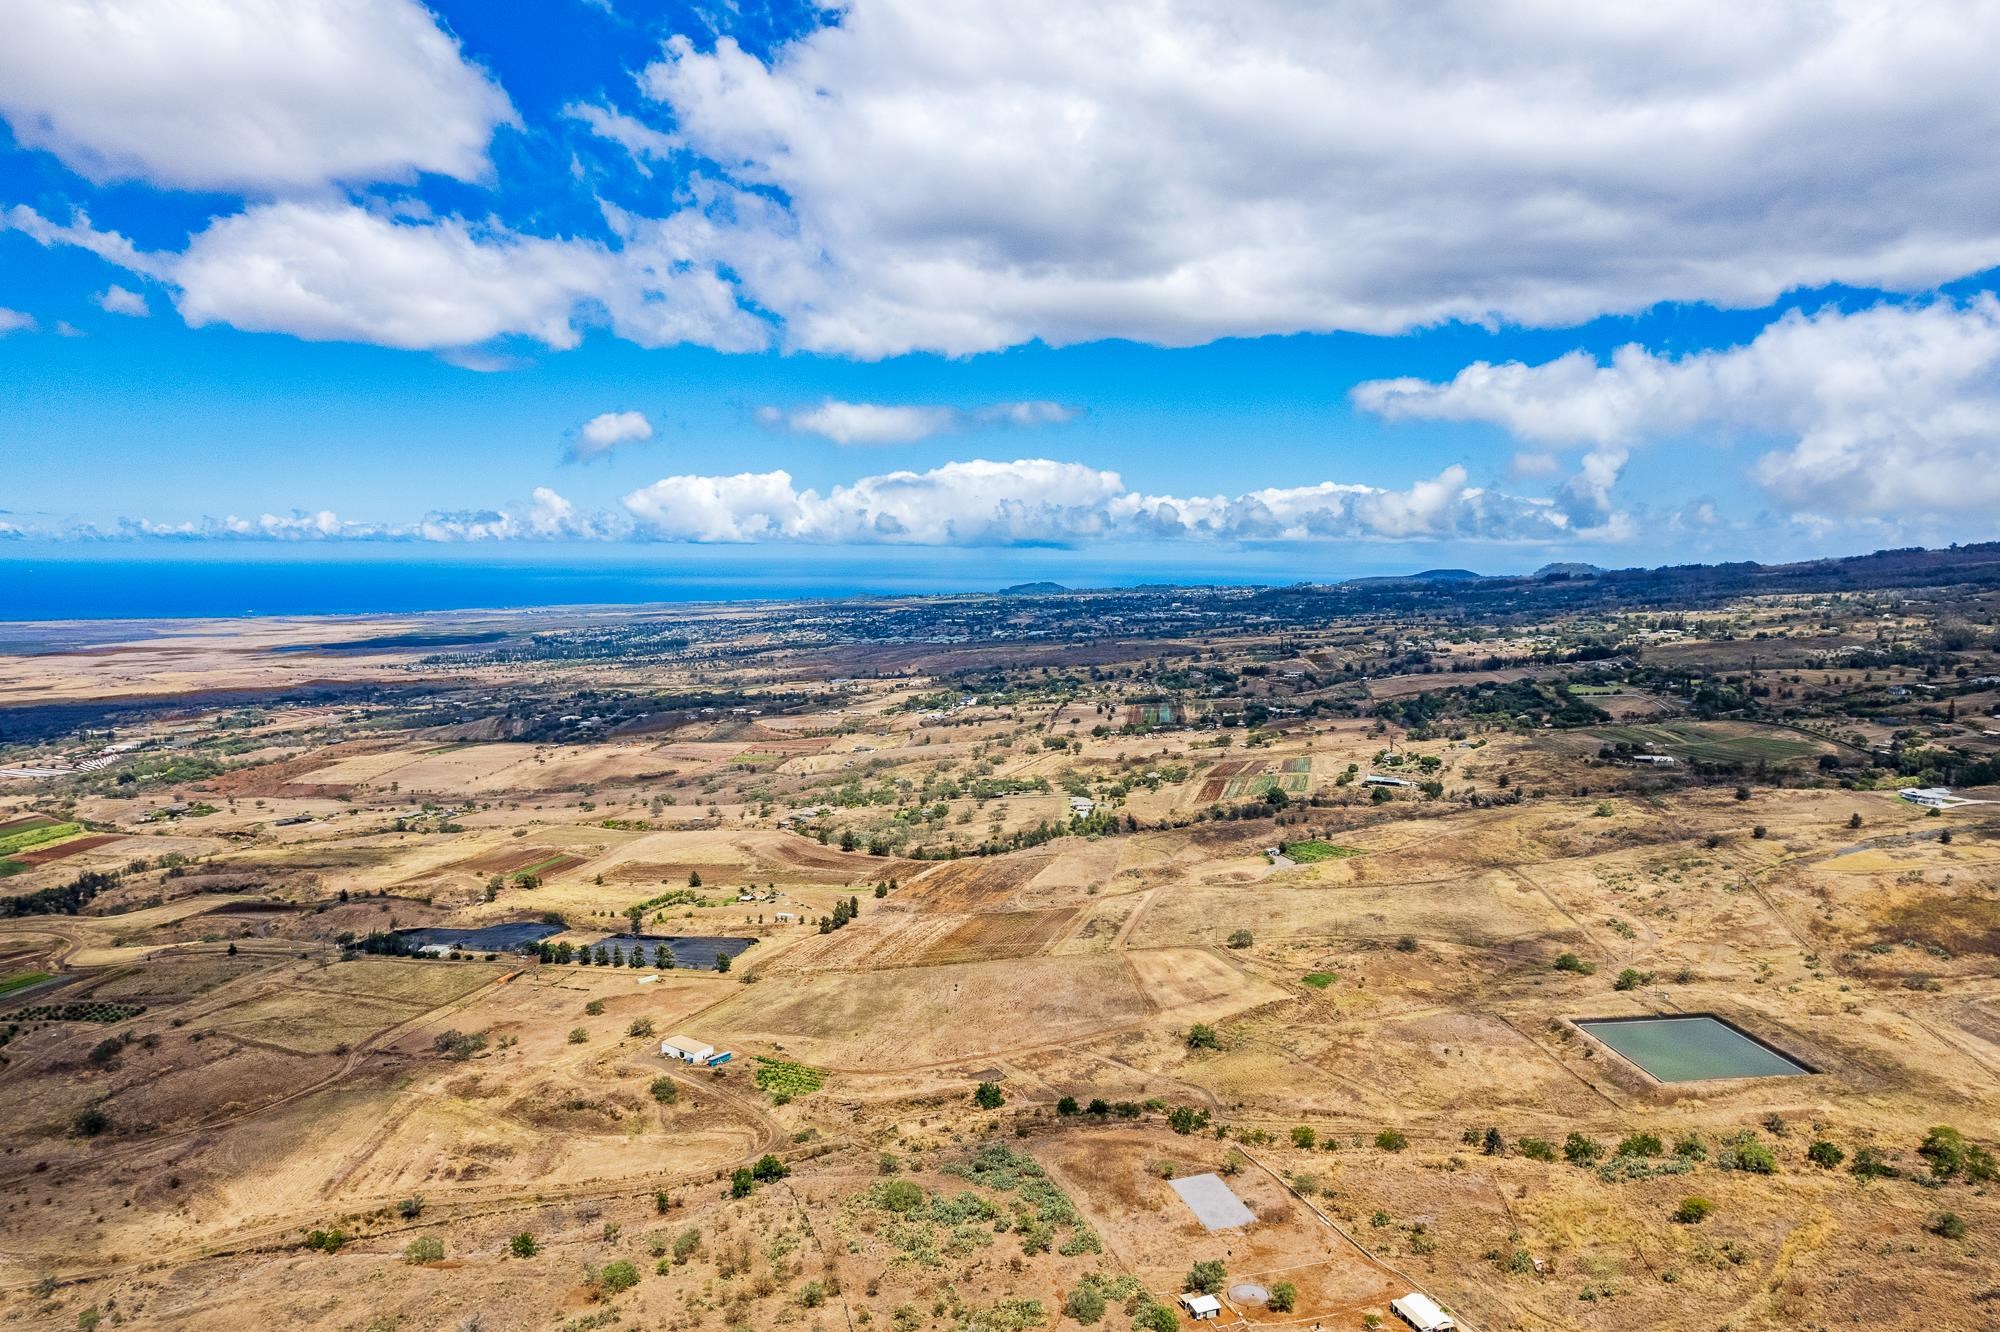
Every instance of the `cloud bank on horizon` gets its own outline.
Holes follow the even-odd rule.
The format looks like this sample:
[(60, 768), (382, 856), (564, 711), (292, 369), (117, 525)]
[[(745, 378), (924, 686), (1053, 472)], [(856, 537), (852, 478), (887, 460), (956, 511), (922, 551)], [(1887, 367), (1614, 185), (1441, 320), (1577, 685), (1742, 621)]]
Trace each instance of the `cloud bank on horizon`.
[[(184, 325), (442, 355), (476, 370), (591, 354), (602, 342), (880, 365), (1122, 341), (1167, 349), (1278, 335), (1409, 339), (1449, 325), (1550, 334), (1665, 309), (1772, 311), (1762, 327), (1498, 359), (1356, 382), (1349, 399), (1365, 421), (1463, 429), (1464, 448), (1516, 447), (1511, 495), (1456, 460), (1387, 486), (1342, 479), (1189, 496), (1164, 475), (1150, 489), (1086, 461), (968, 459), (801, 485), (790, 471), (686, 467), (588, 511), (542, 486), (522, 508), (350, 523), (317, 510), (280, 518), (44, 525), (52, 534), (299, 539), (600, 539), (943, 543), (1302, 539), (1620, 542), (1648, 524), (1716, 524), (1713, 504), (1635, 505), (1621, 488), (1636, 458), (1665, 441), (1747, 442), (1746, 487), (1783, 518), (1866, 525), (1991, 511), (2000, 488), (2000, 307), (1984, 277), (2000, 263), (1999, 2), (1958, 8), (1682, 0), (1639, 8), (1522, 0), (1445, 10), (1390, 4), (1028, 2), (984, 7), (874, 0), (797, 13), (777, 30), (654, 31), (618, 75), (555, 90), (417, 0), (48, 0), (14, 15), (0, 54), (0, 112), (40, 188), (0, 198), (0, 234), (43, 253), (94, 256), (96, 307), (132, 319), (172, 311)], [(977, 430), (1069, 428), (1094, 407), (1067, 388), (980, 403), (776, 394), (746, 413), (769, 433), (848, 446), (909, 447)], [(583, 463), (661, 447), (648, 414), (621, 408), (574, 428), (561, 457)], [(0, 289), (0, 334), (31, 338), (57, 322)]]

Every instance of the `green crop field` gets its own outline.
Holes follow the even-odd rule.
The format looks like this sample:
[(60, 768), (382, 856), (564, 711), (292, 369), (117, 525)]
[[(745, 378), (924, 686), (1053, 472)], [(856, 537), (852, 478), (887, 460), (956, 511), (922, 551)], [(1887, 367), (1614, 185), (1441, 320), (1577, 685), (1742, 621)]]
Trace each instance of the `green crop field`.
[(23, 972), (0, 978), (0, 995), (5, 995), (50, 979), (52, 974), (41, 972)]
[(1302, 840), (1280, 844), (1283, 854), (1298, 863), (1305, 863), (1346, 858), (1363, 854), (1357, 849), (1338, 845), (1319, 840)]
[(1704, 762), (1734, 763), (1763, 761), (1781, 763), (1810, 757), (1822, 751), (1822, 745), (1786, 732), (1740, 724), (1685, 722), (1669, 722), (1651, 725), (1631, 725), (1594, 728), (1589, 734), (1608, 744), (1629, 743), (1641, 749)]
[(1316, 971), (1306, 974), (1302, 979), (1304, 983), (1316, 989), (1324, 990), (1333, 984), (1336, 979), (1335, 973), (1320, 971)]
[(0, 857), (4, 857), (74, 835), (82, 831), (81, 825), (73, 822), (65, 822), (23, 829), (0, 836)]
[(758, 1056), (755, 1082), (759, 1088), (775, 1096), (797, 1097), (811, 1094), (821, 1089), (826, 1075), (824, 1071), (799, 1063)]

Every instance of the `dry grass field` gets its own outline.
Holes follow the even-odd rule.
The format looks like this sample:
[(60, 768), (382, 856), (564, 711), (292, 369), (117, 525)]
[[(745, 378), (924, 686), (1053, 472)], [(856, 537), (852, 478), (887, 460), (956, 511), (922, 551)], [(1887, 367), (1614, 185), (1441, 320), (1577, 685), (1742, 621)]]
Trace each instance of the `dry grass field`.
[[(2000, 1200), (2000, 804), (1927, 812), (1895, 795), (1975, 751), (2000, 652), (1933, 653), (1929, 610), (1777, 598), (1703, 611), (1678, 640), (1618, 611), (1465, 638), (1423, 624), (1427, 665), (1372, 620), (1183, 638), (802, 644), (776, 611), (690, 611), (698, 647), (569, 660), (276, 651), (284, 645), (409, 633), (418, 622), (193, 624), (175, 638), (0, 661), (0, 704), (352, 683), (352, 698), (183, 707), (119, 725), (139, 746), (125, 770), (0, 786), (0, 829), (74, 821), (76, 836), (17, 856), (0, 898), (0, 1326), (441, 1328), (988, 1332), (1145, 1326), (1208, 1261), (1226, 1269), (1224, 1326), (1359, 1331), (1388, 1324), (1390, 1299), (1423, 1289), (1474, 1332), (1993, 1326)], [(1797, 1075), (1661, 1080), (1576, 1023), (1708, 1014), (1793, 1060)], [(1170, 1185), (1214, 1171), (1252, 1212), (1249, 1226), (1208, 1233)], [(609, 951), (637, 920), (647, 936), (707, 947), (694, 967)], [(1901, 636), (1908, 663), (1849, 670), (1814, 655)], [(1700, 710), (1684, 677), (1649, 674), (1655, 661), (1766, 706)], [(711, 1068), (661, 1056), (676, 1034), (729, 1053)], [(534, 632), (625, 632), (622, 619), (580, 612)]]

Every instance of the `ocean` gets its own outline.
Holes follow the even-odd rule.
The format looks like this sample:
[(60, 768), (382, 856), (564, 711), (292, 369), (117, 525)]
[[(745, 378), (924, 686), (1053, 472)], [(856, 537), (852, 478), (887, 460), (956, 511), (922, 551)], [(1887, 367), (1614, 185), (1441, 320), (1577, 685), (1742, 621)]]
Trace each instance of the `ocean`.
[(703, 547), (543, 548), (499, 552), (462, 548), (412, 553), (409, 547), (271, 552), (262, 548), (226, 547), (191, 556), (184, 552), (107, 555), (68, 548), (35, 550), (0, 546), (0, 621), (386, 614), (547, 606), (622, 605), (993, 591), (1012, 584), (1046, 580), (1074, 587), (1119, 587), (1144, 583), (1275, 584), (1327, 580), (1373, 569), (1327, 573), (1279, 552), (1159, 550), (951, 549), (871, 549)]

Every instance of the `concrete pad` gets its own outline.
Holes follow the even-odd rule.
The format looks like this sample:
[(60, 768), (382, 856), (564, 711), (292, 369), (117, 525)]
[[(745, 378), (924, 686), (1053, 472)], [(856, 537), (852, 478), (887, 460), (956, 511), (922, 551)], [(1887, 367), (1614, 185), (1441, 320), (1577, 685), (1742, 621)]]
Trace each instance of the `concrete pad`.
[(1255, 1215), (1216, 1174), (1208, 1173), (1171, 1181), (1171, 1186), (1207, 1230), (1214, 1231), (1238, 1228), (1253, 1223), (1256, 1219)]

